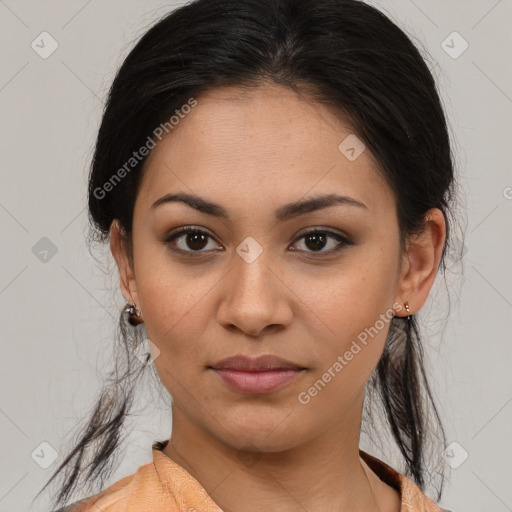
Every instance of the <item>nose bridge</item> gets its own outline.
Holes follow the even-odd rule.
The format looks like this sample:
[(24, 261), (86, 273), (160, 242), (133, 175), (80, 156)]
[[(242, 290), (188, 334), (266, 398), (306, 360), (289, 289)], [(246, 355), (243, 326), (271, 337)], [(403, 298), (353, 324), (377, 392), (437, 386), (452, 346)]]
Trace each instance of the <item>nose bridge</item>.
[(225, 276), (228, 280), (223, 302), (220, 309), (220, 320), (225, 325), (234, 325), (245, 332), (255, 335), (269, 325), (288, 323), (290, 315), (288, 309), (281, 301), (285, 300), (283, 285), (276, 275), (276, 270), (271, 270), (275, 263), (270, 250), (266, 249), (254, 239), (248, 236), (236, 249), (232, 260), (233, 269)]
[(271, 292), (273, 286), (271, 282), (275, 277), (269, 268), (273, 263), (271, 255), (271, 251), (268, 246), (264, 248), (255, 238), (248, 236), (237, 247), (233, 259), (235, 284), (234, 285), (235, 295), (241, 293), (245, 296), (247, 294), (257, 294)]

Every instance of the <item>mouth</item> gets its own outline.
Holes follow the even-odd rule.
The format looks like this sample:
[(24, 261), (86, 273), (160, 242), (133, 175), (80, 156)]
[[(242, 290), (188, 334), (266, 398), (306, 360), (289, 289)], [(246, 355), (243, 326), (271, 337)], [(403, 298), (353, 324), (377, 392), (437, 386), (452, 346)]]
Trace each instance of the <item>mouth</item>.
[(282, 388), (296, 379), (305, 372), (307, 368), (273, 355), (264, 355), (256, 358), (252, 358), (248, 356), (240, 355), (225, 359), (208, 368), (218, 375), (224, 384), (234, 391), (245, 394), (262, 394), (272, 392)]

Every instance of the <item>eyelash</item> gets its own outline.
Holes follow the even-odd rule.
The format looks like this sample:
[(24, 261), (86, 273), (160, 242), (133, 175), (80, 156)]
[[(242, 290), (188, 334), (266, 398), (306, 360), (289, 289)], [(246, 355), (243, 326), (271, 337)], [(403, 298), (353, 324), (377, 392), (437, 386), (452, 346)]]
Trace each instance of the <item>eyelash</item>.
[[(318, 233), (327, 235), (333, 238), (339, 242), (339, 244), (335, 249), (328, 251), (305, 251), (297, 250), (297, 252), (306, 252), (316, 255), (313, 257), (320, 257), (334, 254), (340, 251), (346, 246), (354, 245), (354, 242), (353, 242), (344, 236), (338, 233), (324, 229), (315, 228), (304, 233), (292, 243), (294, 243), (310, 235)], [(208, 233), (197, 228), (184, 226), (179, 228), (165, 238), (163, 242), (169, 244), (181, 236), (191, 234), (203, 234), (212, 239), (214, 239)], [(201, 257), (205, 251), (202, 250), (198, 251), (185, 251), (181, 249), (177, 249), (171, 248), (172, 251), (192, 257)]]

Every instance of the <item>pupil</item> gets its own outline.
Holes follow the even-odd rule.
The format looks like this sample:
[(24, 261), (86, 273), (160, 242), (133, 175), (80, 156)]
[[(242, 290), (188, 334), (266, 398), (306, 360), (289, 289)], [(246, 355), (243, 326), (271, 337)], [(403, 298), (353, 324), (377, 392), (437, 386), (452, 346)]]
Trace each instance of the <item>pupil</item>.
[[(191, 244), (188, 244), (190, 248), (194, 250), (198, 250), (202, 249), (205, 245), (204, 243), (206, 236), (203, 234), (189, 234), (187, 238), (187, 243), (189, 242), (191, 238), (194, 240)], [(193, 245), (197, 242), (197, 238), (202, 238), (202, 246), (201, 244), (201, 240), (199, 243), (199, 247)]]
[(309, 245), (307, 246), (311, 249), (320, 249), (324, 247), (325, 246), (326, 236), (322, 234), (318, 234), (316, 233), (314, 234), (308, 235), (307, 238), (309, 240), (313, 240), (313, 248)]

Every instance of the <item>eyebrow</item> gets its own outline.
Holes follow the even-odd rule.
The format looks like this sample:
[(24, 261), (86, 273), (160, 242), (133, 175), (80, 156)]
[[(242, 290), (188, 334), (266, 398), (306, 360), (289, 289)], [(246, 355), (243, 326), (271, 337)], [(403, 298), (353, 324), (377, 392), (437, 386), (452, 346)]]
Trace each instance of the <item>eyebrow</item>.
[[(364, 203), (348, 196), (333, 194), (327, 194), (286, 204), (278, 208), (275, 212), (275, 216), (277, 220), (283, 222), (307, 213), (334, 206), (343, 205), (359, 207), (367, 210), (368, 208)], [(161, 205), (176, 202), (182, 203), (201, 212), (218, 218), (229, 219), (229, 212), (222, 206), (195, 195), (186, 193), (169, 193), (158, 199), (151, 205), (150, 209), (154, 209)]]

